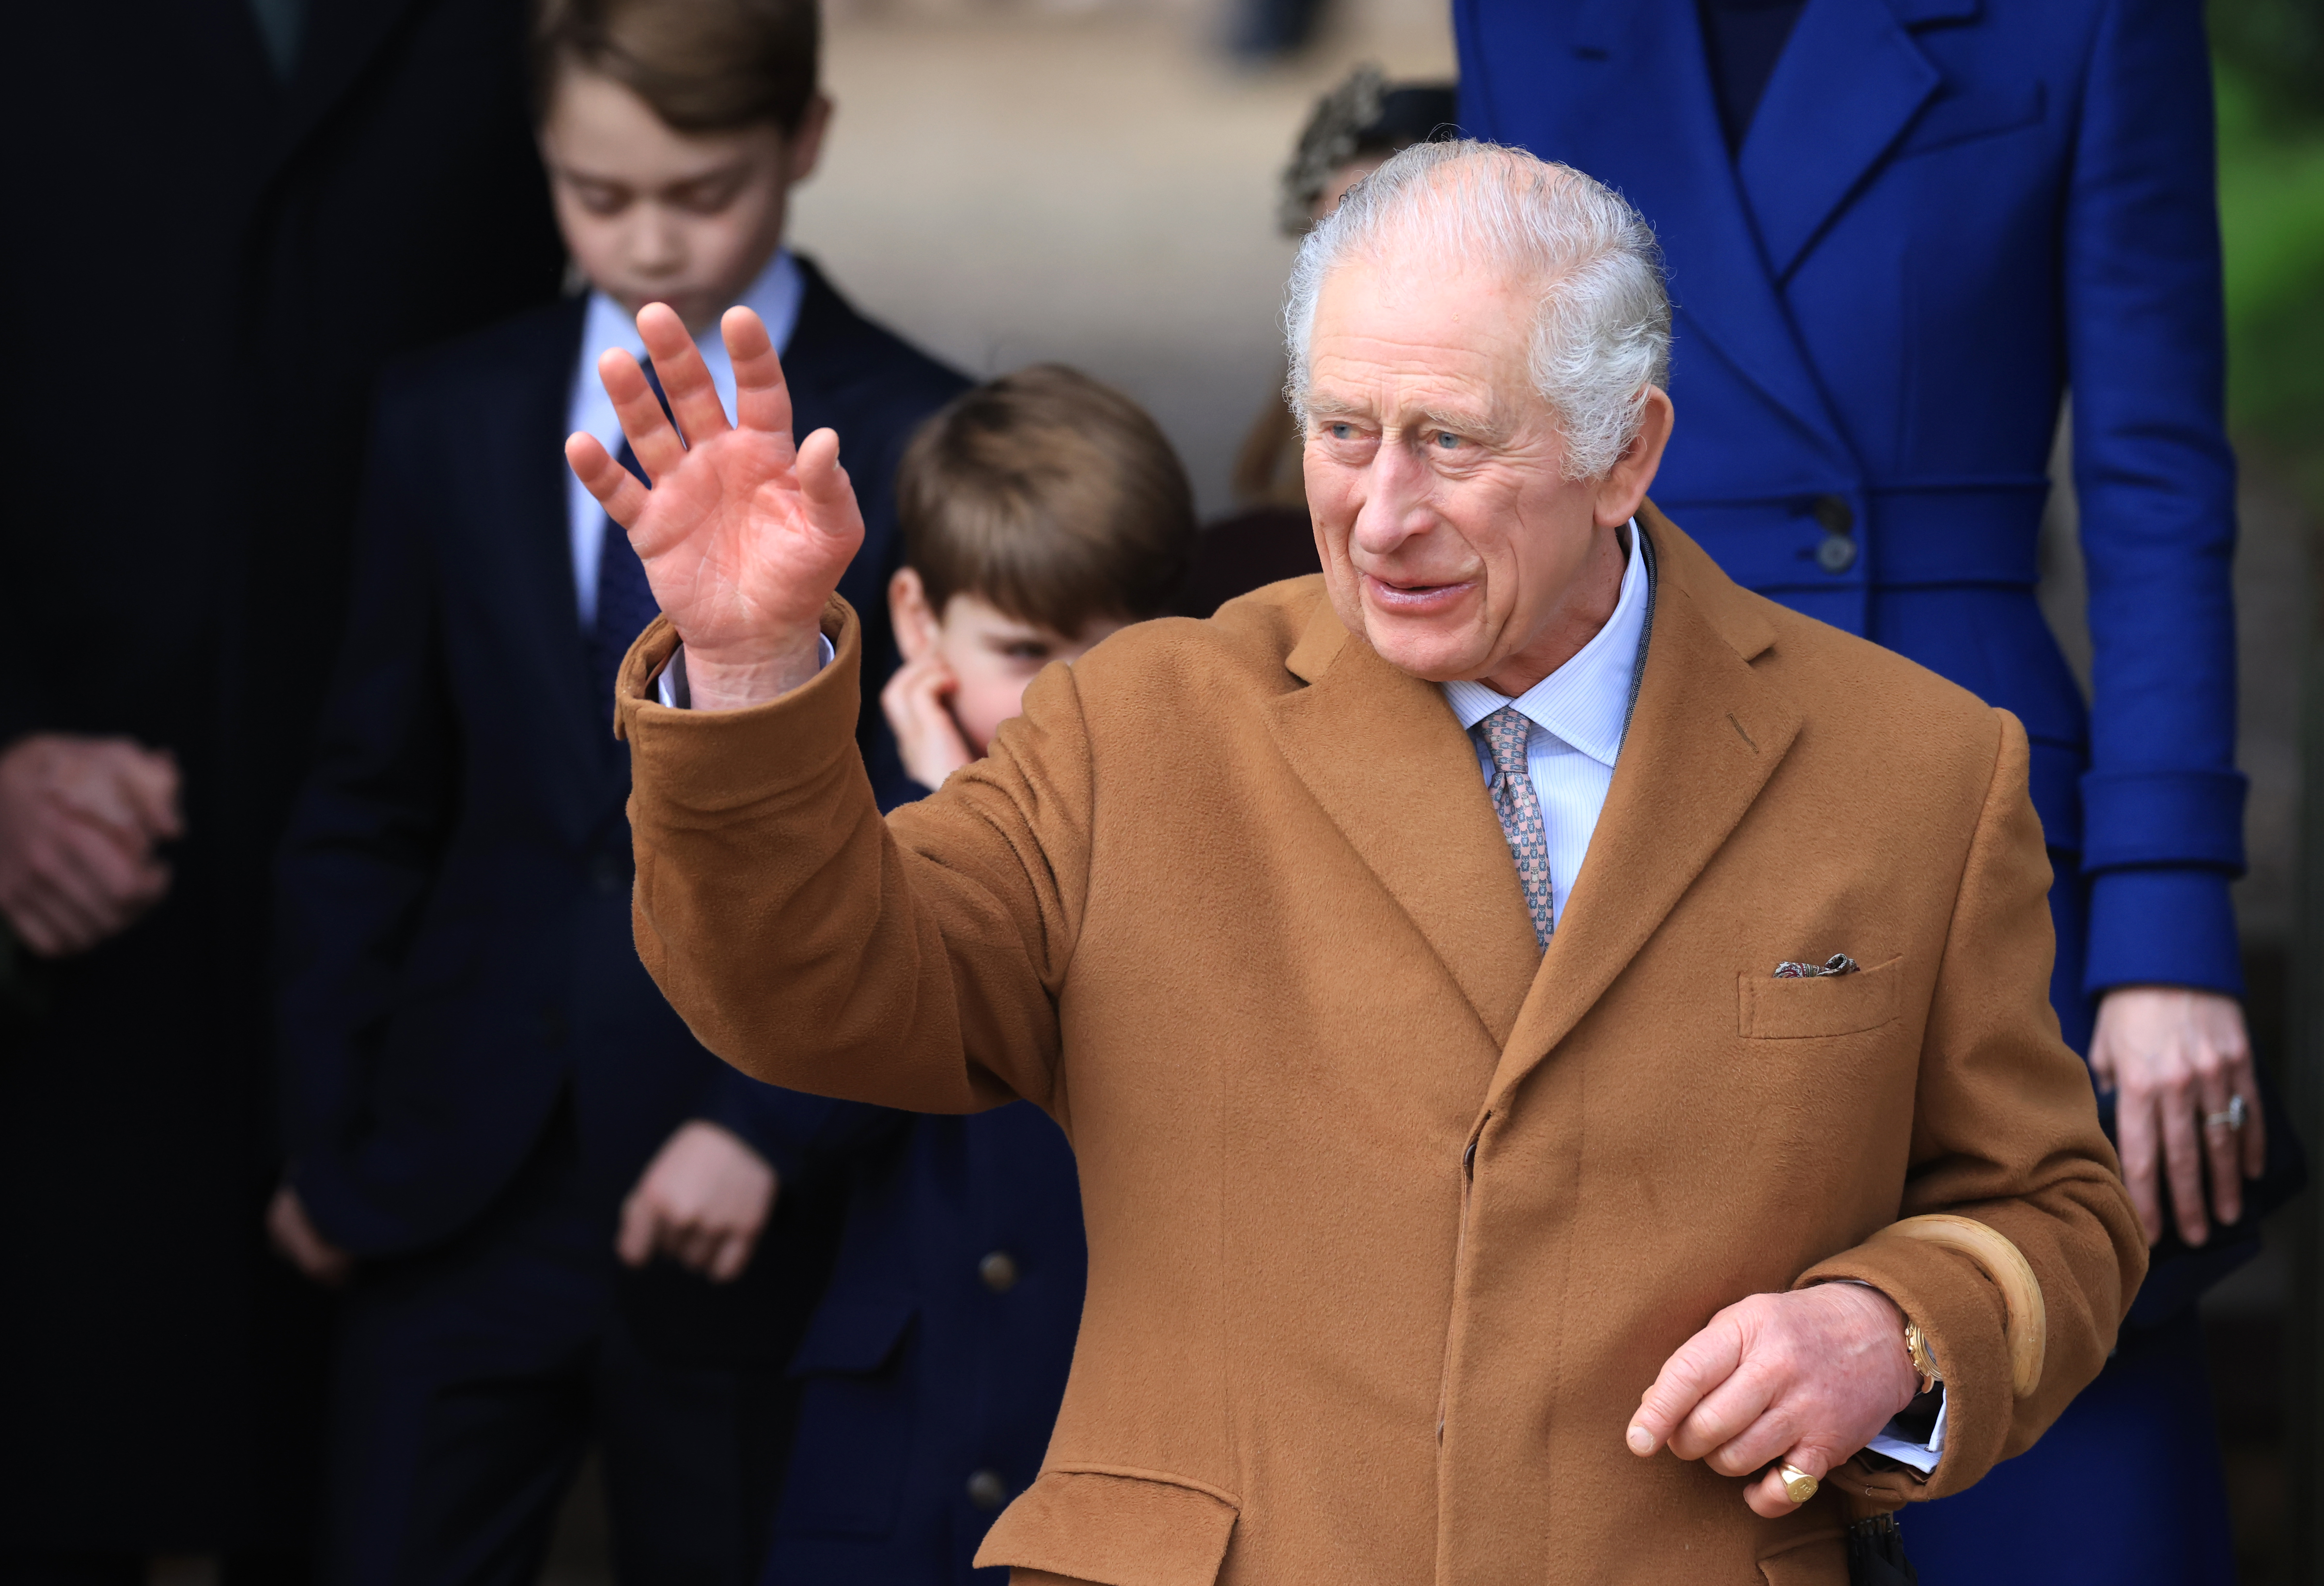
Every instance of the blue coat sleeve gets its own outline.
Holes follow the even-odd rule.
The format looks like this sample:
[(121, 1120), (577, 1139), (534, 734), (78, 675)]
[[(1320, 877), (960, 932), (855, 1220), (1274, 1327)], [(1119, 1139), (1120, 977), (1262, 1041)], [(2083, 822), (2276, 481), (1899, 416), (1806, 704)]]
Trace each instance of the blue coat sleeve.
[(421, 455), (419, 436), (402, 433), (414, 404), (397, 402), (391, 387), (380, 402), (357, 521), (355, 578), (347, 631), (317, 739), (316, 764), (300, 797), (277, 861), (279, 1091), (293, 1182), (322, 1231), (357, 1252), (398, 1247), (404, 1231), (370, 1208), (349, 1172), (346, 1148), (363, 1110), (371, 1055), (392, 1010), (403, 949), (416, 929), (456, 816), (458, 731), (438, 638), (439, 615), (424, 536), (425, 515), (405, 499), (403, 472)]
[(2244, 868), (2241, 827), (2246, 780), (2235, 767), (2236, 655), (2229, 570), (2235, 539), (2234, 465), (2223, 426), (2224, 318), (2208, 51), (2198, 0), (2115, 0), (2099, 24), (2086, 83), (2064, 223), (2063, 285), (2077, 484), (2095, 655), (2090, 767), (2082, 782), (2084, 870), (2091, 878), (2086, 990), (2159, 982), (2238, 993), (2242, 982), (2227, 883)]

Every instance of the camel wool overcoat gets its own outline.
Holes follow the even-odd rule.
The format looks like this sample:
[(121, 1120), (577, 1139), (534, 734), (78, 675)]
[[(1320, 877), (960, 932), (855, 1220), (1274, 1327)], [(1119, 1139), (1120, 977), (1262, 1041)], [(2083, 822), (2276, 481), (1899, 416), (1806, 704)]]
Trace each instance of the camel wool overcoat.
[[(647, 697), (678, 640), (658, 622), (628, 658), (618, 722), (633, 753), (637, 941), (646, 964), (702, 1041), (740, 1068), (780, 1085), (915, 1110), (960, 1112), (1028, 1097), (1058, 1120), (1076, 1150), (1088, 1228), (1089, 1286), (1069, 1388), (1045, 1462), (989, 1533), (978, 1563), (1107, 1586), (1653, 1582), (1662, 1586), (1841, 1586), (1845, 1489), (1893, 1500), (1954, 1492), (2031, 1442), (2098, 1369), (2144, 1267), (2144, 1247), (2082, 1068), (2049, 1009), (2049, 874), (2019, 724), (1914, 664), (1741, 590), (1649, 507), (1655, 594), (1634, 711), (1600, 820), (1546, 954), (1538, 946), (1473, 748), (1436, 686), (1396, 670), (1338, 621), (1319, 577), (1271, 586), (1204, 620), (1142, 623), (1040, 677), (986, 759), (883, 822), (855, 750), (859, 626), (839, 602), (825, 617), (837, 659), (791, 695), (748, 711), (687, 713)], [(1629, 1415), (1669, 1354), (1730, 1302), (1836, 1277), (1873, 1284), (1922, 1326), (1946, 1381), (1948, 1440), (1926, 1481), (1845, 1466), (1799, 1511), (1770, 1522), (1746, 1508), (1741, 1480), (1623, 1443)], [(1961, 1255), (1885, 1231), (1902, 1217), (1944, 1211), (1988, 1222), (2024, 1253), (2048, 1310), (2046, 1369), (2031, 1397), (2013, 1397), (1999, 1292)], [(1838, 954), (1858, 973), (1779, 981), (1776, 965)]]

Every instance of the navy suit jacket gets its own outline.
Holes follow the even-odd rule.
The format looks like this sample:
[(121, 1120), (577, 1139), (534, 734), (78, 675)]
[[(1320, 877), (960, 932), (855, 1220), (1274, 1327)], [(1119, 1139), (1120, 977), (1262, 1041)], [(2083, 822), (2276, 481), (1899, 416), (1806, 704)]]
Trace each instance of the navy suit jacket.
[[(470, 1222), (515, 1172), (561, 1098), (570, 1098), (588, 1183), (611, 1204), (676, 1126), (693, 1117), (725, 1123), (794, 1181), (881, 1115), (761, 1085), (696, 1044), (639, 964), (632, 940), (627, 755), (611, 737), (610, 702), (595, 697), (573, 586), (562, 444), (584, 312), (577, 300), (509, 321), (400, 367), (382, 388), (363, 505), (354, 610), (309, 776), (280, 858), (281, 1065), (294, 1180), (324, 1232), (362, 1256), (438, 1246)], [(966, 382), (859, 315), (805, 261), (807, 289), (784, 361), (800, 430), (830, 424), (844, 437), (868, 535), (841, 588), (862, 613), (880, 611), (895, 554), (892, 472), (909, 433)]]
[[(1621, 190), (1658, 232), (1676, 305), (1673, 388), (1679, 422), (1654, 495), (1739, 583), (1906, 654), (2021, 716), (2034, 741), (2034, 796), (2063, 874), (2088, 877), (2086, 945), (2079, 889), (2060, 888), (2061, 1009), (2070, 1037), (2087, 1035), (2083, 994), (2141, 981), (2241, 990), (2228, 881), (2243, 866), (2229, 565), (2234, 538), (2233, 463), (2222, 428), (2223, 318), (2206, 42), (2198, 0), (1807, 0), (1736, 156), (1723, 143), (1694, 0), (1455, 0), (1464, 130), (1571, 164)], [(2096, 667), (2089, 710), (2035, 604), (2036, 544), (2060, 402), (2068, 391)]]

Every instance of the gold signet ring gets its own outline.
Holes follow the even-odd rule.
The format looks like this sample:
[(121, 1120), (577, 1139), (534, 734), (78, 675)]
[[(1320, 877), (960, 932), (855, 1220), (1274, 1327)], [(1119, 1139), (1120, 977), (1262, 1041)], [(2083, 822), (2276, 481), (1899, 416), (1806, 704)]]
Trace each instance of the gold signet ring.
[(1783, 1482), (1787, 1498), (1794, 1504), (1803, 1504), (1814, 1496), (1820, 1486), (1819, 1480), (1787, 1462), (1778, 1464), (1777, 1472)]

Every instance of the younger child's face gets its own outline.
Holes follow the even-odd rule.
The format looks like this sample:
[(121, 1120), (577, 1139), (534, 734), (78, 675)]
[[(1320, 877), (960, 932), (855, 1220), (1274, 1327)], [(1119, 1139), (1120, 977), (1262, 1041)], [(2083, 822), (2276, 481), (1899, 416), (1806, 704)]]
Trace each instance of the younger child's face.
[(699, 135), (674, 131), (633, 90), (610, 78), (567, 63), (561, 70), (539, 139), (550, 180), (556, 217), (567, 246), (586, 277), (632, 314), (650, 301), (668, 303), (697, 336), (706, 330), (764, 267), (782, 239), (788, 189), (814, 170), (831, 106), (820, 95), (812, 102), (797, 132), (788, 135), (772, 124)]
[(985, 755), (1001, 724), (1021, 713), (1023, 695), (1034, 678), (1052, 660), (1073, 660), (1128, 623), (1116, 618), (1096, 618), (1072, 637), (1009, 615), (982, 598), (970, 594), (953, 595), (939, 615), (932, 611), (917, 574), (908, 567), (897, 575), (890, 600), (900, 649), (908, 663), (927, 656), (941, 663), (954, 679), (947, 703), (972, 754)]

